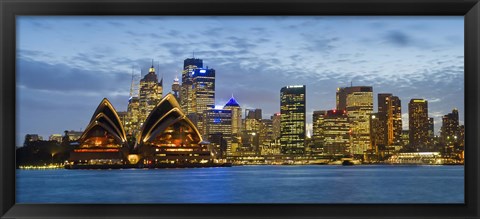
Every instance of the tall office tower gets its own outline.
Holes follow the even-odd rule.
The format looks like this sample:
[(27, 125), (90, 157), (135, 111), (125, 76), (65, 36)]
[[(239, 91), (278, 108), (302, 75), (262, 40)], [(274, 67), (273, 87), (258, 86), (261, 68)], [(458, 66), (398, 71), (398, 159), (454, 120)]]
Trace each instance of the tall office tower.
[(215, 108), (215, 70), (207, 67), (206, 69), (202, 68), (198, 68), (194, 69), (191, 76), (193, 79), (193, 103), (191, 104), (193, 111), (188, 115), (195, 117), (194, 121), (199, 131), (203, 135), (207, 134), (206, 133), (204, 122), (205, 117), (204, 110)]
[(357, 86), (355, 87), (348, 87), (343, 89), (347, 92), (346, 99), (346, 111), (348, 116), (351, 123), (351, 148), (350, 150), (351, 154), (359, 156), (364, 154), (364, 151), (368, 150), (371, 146), (370, 137), (370, 117), (373, 112), (373, 88), (370, 86)]
[(238, 103), (232, 95), (232, 96), (223, 108), (226, 109), (228, 109), (232, 111), (232, 135), (239, 137), (241, 135), (242, 119), (242, 114), (240, 105)]
[(442, 117), (441, 138), (441, 142), (445, 145), (451, 145), (457, 142), (460, 142), (460, 130), (459, 119), (458, 110), (453, 108), (452, 112), (447, 114)]
[(232, 110), (226, 109), (209, 109), (205, 111), (205, 119), (206, 135), (209, 141), (214, 144), (215, 148), (218, 153), (219, 157), (224, 158), (226, 155), (231, 153), (232, 133)]
[(130, 96), (132, 97), (129, 98), (127, 109), (127, 120), (125, 124), (125, 128), (126, 134), (135, 137), (138, 132), (139, 132), (140, 128), (140, 123), (144, 121), (140, 121), (140, 109), (139, 98), (135, 96), (135, 97)]
[(243, 130), (242, 137), (243, 146), (256, 153), (260, 153), (260, 143), (261, 145), (260, 133), (262, 117), (262, 110), (260, 109), (246, 109), (245, 112), (245, 117), (244, 124), (245, 126)]
[(214, 108), (215, 106), (215, 70), (207, 67), (206, 69), (202, 68), (198, 68), (193, 70), (192, 75), (193, 81), (194, 103), (194, 112), (201, 114), (203, 114), (203, 111)]
[(428, 141), (428, 131), (429, 127), (428, 116), (428, 101), (421, 99), (411, 99), (408, 106), (409, 106), (409, 140), (410, 150), (417, 151), (424, 151), (427, 149)]
[(132, 72), (132, 77), (131, 82), (130, 93), (127, 108), (127, 112), (125, 124), (125, 131), (127, 135), (135, 137), (135, 136), (139, 131), (140, 127), (140, 123), (144, 121), (140, 121), (140, 113), (139, 90), (139, 78), (135, 75), (133, 71)]
[(188, 58), (184, 60), (184, 68), (182, 72), (182, 81), (180, 93), (180, 104), (183, 111), (188, 115), (192, 113), (196, 113), (195, 102), (195, 97), (193, 89), (194, 89), (193, 84), (193, 78), (194, 70), (198, 68), (203, 68), (203, 60), (199, 59), (192, 58)]
[(273, 133), (272, 137), (276, 140), (278, 140), (280, 138), (281, 126), (281, 114), (279, 113), (275, 113), (275, 114), (271, 116)]
[(345, 110), (328, 110), (324, 116), (322, 125), (324, 140), (323, 150), (324, 154), (331, 155), (346, 155), (350, 154), (350, 125), (349, 118)]
[(294, 86), (288, 86), (281, 88), (280, 102), (281, 116), (281, 138), (280, 136), (281, 150), (282, 154), (291, 155), (304, 155), (305, 151), (306, 123), (306, 85), (296, 85)]
[(399, 145), (401, 140), (402, 123), (401, 112), (401, 100), (396, 96), (391, 95), (393, 94), (379, 93), (378, 96), (378, 109), (379, 115), (378, 113), (377, 117), (380, 123), (385, 127), (382, 128), (383, 132), (378, 134), (382, 134), (384, 135), (383, 139), (386, 141), (376, 142), (385, 145)]
[(159, 83), (155, 70), (155, 69), (152, 65), (147, 74), (140, 80), (139, 99), (139, 114), (140, 128), (147, 117), (160, 101), (162, 99), (163, 91), (163, 79), (161, 79)]
[(313, 132), (312, 138), (313, 142), (313, 148), (317, 148), (317, 151), (323, 148), (324, 142), (324, 132), (323, 128), (324, 118), (327, 112), (325, 110), (322, 110), (318, 111), (314, 111), (313, 114), (313, 126), (312, 124)]
[(273, 137), (273, 121), (270, 119), (262, 119), (261, 121), (259, 133), (259, 137), (260, 149), (259, 153), (262, 155), (277, 155), (281, 153), (279, 153), (279, 149), (275, 143), (275, 139)]
[(378, 113), (373, 113), (370, 117), (370, 134), (372, 149), (375, 150), (379, 148), (381, 148), (388, 145), (388, 138), (387, 131), (388, 127), (386, 122), (387, 118), (386, 113), (384, 112), (376, 112)]
[(174, 81), (172, 85), (172, 90), (173, 94), (177, 100), (178, 101), (180, 101), (180, 92), (181, 88), (178, 77), (175, 77)]

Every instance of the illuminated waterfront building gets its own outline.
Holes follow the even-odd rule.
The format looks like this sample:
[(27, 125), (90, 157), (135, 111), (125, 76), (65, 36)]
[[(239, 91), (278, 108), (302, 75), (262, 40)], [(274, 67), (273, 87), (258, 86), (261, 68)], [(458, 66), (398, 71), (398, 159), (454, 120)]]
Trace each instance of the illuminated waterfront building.
[(388, 127), (386, 124), (386, 119), (387, 117), (385, 112), (376, 112), (378, 113), (373, 113), (370, 117), (370, 129), (371, 139), (372, 149), (377, 151), (379, 147), (381, 148), (388, 145), (388, 138), (387, 131)]
[(260, 131), (262, 124), (262, 110), (260, 109), (246, 109), (245, 112), (245, 116), (243, 133), (242, 140), (242, 145), (244, 148), (244, 150), (250, 151), (257, 154), (260, 152), (260, 147), (262, 140), (260, 135)]
[(349, 118), (345, 110), (328, 110), (323, 117), (322, 129), (323, 131), (323, 153), (329, 155), (349, 155), (350, 145), (350, 123)]
[(262, 155), (278, 155), (280, 154), (280, 150), (278, 142), (274, 140), (273, 133), (273, 121), (270, 119), (262, 119), (261, 121), (259, 133), (260, 153)]
[(195, 119), (194, 123), (197, 127), (202, 135), (206, 135), (206, 132), (204, 122), (205, 116), (204, 111), (215, 107), (215, 70), (207, 68), (200, 68), (194, 69), (192, 73), (193, 83), (193, 94), (194, 96), (193, 101), (194, 101), (193, 105), (194, 111), (191, 113)]
[(452, 145), (460, 141), (460, 130), (459, 119), (458, 110), (453, 108), (452, 112), (447, 114), (442, 117), (441, 138), (441, 142), (445, 145)]
[(203, 68), (203, 60), (194, 58), (188, 58), (184, 60), (184, 68), (182, 72), (182, 80), (180, 96), (180, 104), (185, 114), (188, 115), (192, 113), (197, 113), (195, 105), (196, 100), (195, 99), (194, 88), (193, 84), (194, 84), (193, 78), (194, 70), (198, 68)]
[(131, 96), (129, 99), (127, 109), (127, 120), (125, 123), (125, 129), (128, 135), (136, 136), (137, 133), (140, 128), (141, 119), (140, 112), (140, 105), (139, 98), (137, 97)]
[[(101, 102), (95, 111), (89, 123), (78, 140), (79, 145), (70, 153), (70, 157), (68, 159), (69, 164), (80, 165), (120, 165), (126, 163), (129, 150), (125, 131), (118, 116), (117, 112), (108, 100), (105, 97)], [(71, 137), (72, 132), (65, 132)]]
[(232, 132), (232, 110), (228, 109), (209, 109), (205, 111), (205, 115), (206, 135), (210, 143), (214, 145), (215, 151), (219, 154), (221, 158), (225, 158), (226, 154), (231, 154)]
[(170, 93), (164, 97), (150, 113), (141, 129), (135, 148), (138, 152), (139, 160), (143, 160), (143, 164), (148, 165), (181, 164), (204, 163), (211, 163), (213, 159), (207, 145), (203, 142), (202, 137), (193, 123), (192, 123), (181, 109), (174, 95)]
[(194, 69), (192, 74), (193, 80), (193, 87), (194, 87), (193, 91), (195, 95), (195, 100), (194, 105), (195, 107), (194, 112), (201, 114), (203, 114), (203, 111), (214, 108), (215, 106), (215, 70), (207, 67), (208, 68), (200, 68)]
[(281, 150), (282, 154), (289, 155), (304, 155), (305, 151), (306, 123), (306, 85), (296, 85), (294, 86), (288, 86), (281, 88), (280, 100), (281, 118), (281, 138), (280, 136)]
[(323, 152), (324, 138), (324, 118), (327, 112), (325, 110), (321, 110), (319, 111), (313, 111), (313, 115), (312, 134), (312, 138), (313, 144), (311, 148), (311, 153), (314, 154), (319, 154)]
[(240, 136), (241, 135), (242, 125), (242, 114), (240, 105), (238, 103), (233, 96), (229, 99), (229, 101), (224, 105), (223, 109), (228, 109), (232, 111), (232, 135), (236, 136)]
[(275, 114), (271, 116), (272, 124), (273, 134), (272, 138), (276, 140), (280, 138), (281, 126), (281, 114), (279, 113), (275, 113)]
[(370, 117), (373, 112), (373, 88), (370, 86), (357, 86), (353, 87), (340, 88), (341, 92), (346, 93), (346, 101), (343, 94), (337, 96), (341, 97), (339, 101), (339, 109), (336, 110), (342, 110), (344, 101), (346, 104), (346, 111), (350, 121), (351, 125), (351, 142), (350, 153), (358, 156), (363, 155), (365, 151), (371, 148), (370, 133)]
[(378, 134), (384, 134), (382, 145), (399, 145), (401, 140), (402, 123), (401, 112), (401, 102), (398, 97), (388, 93), (382, 93), (378, 95), (378, 112), (380, 113), (378, 116), (380, 123), (384, 126), (381, 133)]
[(59, 143), (63, 142), (62, 141), (63, 136), (60, 134), (53, 134), (49, 136), (49, 141), (55, 141)]
[(428, 101), (421, 99), (411, 99), (409, 105), (409, 145), (410, 145), (409, 149), (415, 151), (426, 151), (427, 149), (429, 136), (428, 133), (429, 128), (428, 105)]
[(137, 133), (140, 128), (140, 123), (144, 121), (140, 121), (140, 112), (139, 91), (139, 81), (136, 77), (133, 71), (132, 72), (132, 77), (131, 81), (130, 92), (128, 101), (127, 110), (126, 120), (124, 123), (124, 127), (127, 135), (132, 137), (135, 138)]
[(149, 114), (156, 106), (162, 98), (163, 94), (163, 79), (161, 79), (159, 83), (155, 70), (155, 69), (152, 65), (147, 74), (140, 80), (139, 97), (139, 116), (140, 126), (143, 125), (146, 118)]
[(68, 130), (70, 131), (65, 131), (65, 134), (69, 136), (68, 137), (69, 141), (76, 141), (83, 135), (83, 131), (82, 131)]

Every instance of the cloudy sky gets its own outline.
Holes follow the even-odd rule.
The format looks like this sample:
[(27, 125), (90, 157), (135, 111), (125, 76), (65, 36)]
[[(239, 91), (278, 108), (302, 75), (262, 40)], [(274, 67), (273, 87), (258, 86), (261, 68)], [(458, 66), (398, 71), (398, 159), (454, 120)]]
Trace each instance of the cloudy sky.
[(132, 68), (136, 75), (145, 74), (153, 58), (159, 75), (164, 77), (164, 92), (170, 92), (173, 79), (181, 74), (184, 59), (194, 56), (204, 60), (204, 64), (216, 70), (216, 105), (224, 105), (233, 94), (243, 108), (262, 108), (264, 118), (269, 118), (274, 112), (279, 112), (280, 90), (282, 86), (306, 84), (307, 88), (307, 121), (311, 127), (311, 115), (314, 110), (331, 109), (335, 108), (335, 92), (337, 87), (362, 85), (373, 86), (376, 112), (377, 108), (376, 98), (378, 93), (392, 93), (401, 98), (404, 128), (408, 129), (408, 103), (411, 98), (426, 98), (429, 102), (429, 115), (435, 118), (435, 130), (439, 131), (442, 116), (455, 108), (459, 109), (461, 124), (464, 117), (464, 24), (462, 16), (450, 17), (300, 17), (198, 17), (194, 16), (148, 17), (82, 17), (68, 16), (43, 17), (19, 16), (17, 23), (17, 145), (22, 145), (25, 134), (36, 133), (48, 138), (50, 134), (61, 133), (65, 130), (83, 130), (102, 98), (108, 97), (118, 111), (126, 111), (131, 80)]

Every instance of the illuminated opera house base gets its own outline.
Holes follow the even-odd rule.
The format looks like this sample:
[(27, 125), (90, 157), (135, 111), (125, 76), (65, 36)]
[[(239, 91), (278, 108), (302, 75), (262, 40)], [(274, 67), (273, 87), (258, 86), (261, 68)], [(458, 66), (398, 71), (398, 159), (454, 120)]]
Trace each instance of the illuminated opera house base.
[(181, 110), (176, 98), (171, 94), (167, 94), (150, 113), (139, 131), (135, 136), (135, 141), (129, 144), (124, 128), (116, 111), (107, 99), (103, 99), (79, 140), (79, 145), (71, 154), (65, 165), (66, 169), (102, 169), (125, 168), (171, 168), (194, 167), (208, 167), (231, 166), (230, 164), (216, 161), (208, 149), (208, 145), (204, 143), (200, 134), (195, 126)]

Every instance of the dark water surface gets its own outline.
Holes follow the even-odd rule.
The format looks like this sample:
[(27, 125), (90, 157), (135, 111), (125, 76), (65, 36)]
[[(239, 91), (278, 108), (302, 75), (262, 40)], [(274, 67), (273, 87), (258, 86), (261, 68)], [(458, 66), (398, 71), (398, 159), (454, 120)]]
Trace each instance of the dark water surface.
[(229, 168), (156, 169), (152, 170), (137, 169), (113, 170), (17, 170), (17, 186), (16, 191), (17, 203), (464, 203), (464, 166), (239, 166)]

